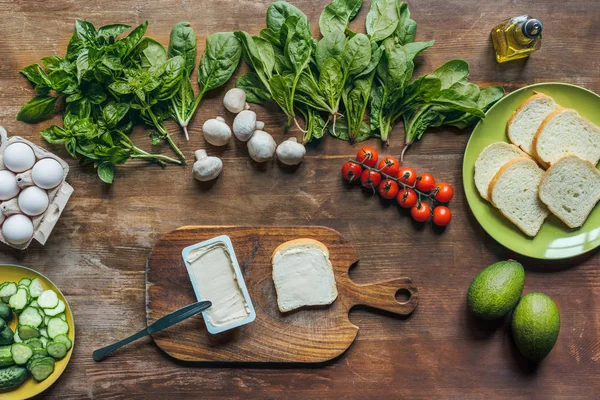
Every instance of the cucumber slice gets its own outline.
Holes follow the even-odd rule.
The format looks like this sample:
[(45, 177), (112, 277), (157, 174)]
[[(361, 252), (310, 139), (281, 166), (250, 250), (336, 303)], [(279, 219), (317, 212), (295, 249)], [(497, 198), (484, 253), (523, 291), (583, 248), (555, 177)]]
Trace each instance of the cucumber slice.
[(57, 336), (63, 334), (68, 334), (69, 330), (69, 326), (66, 322), (61, 319), (57, 317), (50, 318), (48, 325), (47, 330), (49, 338), (53, 339)]
[(5, 328), (5, 329), (0, 332), (0, 345), (9, 345), (13, 344), (16, 340), (15, 335), (12, 330), (8, 327)]
[(54, 372), (54, 364), (51, 365), (47, 364), (38, 364), (40, 363), (33, 365), (30, 371), (34, 379), (38, 382), (44, 381), (46, 379)]
[(38, 298), (38, 304), (43, 308), (48, 309), (52, 309), (58, 306), (59, 302), (58, 296), (57, 295), (54, 291), (50, 290), (45, 290), (47, 291), (42, 292)]
[(41, 337), (48, 338), (47, 328), (40, 328), (40, 333)]
[(16, 283), (12, 282), (6, 282), (0, 290), (0, 297), (5, 298), (10, 297), (16, 293), (18, 288)]
[(20, 325), (18, 328), (18, 334), (19, 336), (23, 341), (32, 338), (39, 338), (40, 334), (39, 330), (37, 328), (30, 326), (24, 325)]
[(25, 365), (33, 355), (33, 351), (27, 344), (16, 343), (11, 346), (11, 351), (14, 362), (18, 365)]
[(64, 358), (67, 352), (67, 348), (65, 344), (60, 342), (56, 342), (52, 341), (54, 342), (49, 343), (47, 347), (47, 351), (50, 356), (57, 360)]
[(10, 307), (6, 304), (2, 302), (0, 302), (0, 319), (2, 319), (6, 322), (9, 322), (12, 318), (12, 311)]
[(38, 303), (37, 300), (33, 300), (30, 304), (30, 307), (32, 307), (36, 308), (41, 309), (41, 308)]
[(34, 278), (29, 285), (29, 289), (31, 297), (33, 298), (37, 298), (43, 293), (44, 289), (41, 280), (38, 278)]
[(57, 335), (53, 340), (53, 342), (59, 342), (65, 344), (67, 351), (71, 349), (72, 345), (72, 342), (68, 336), (64, 334), (59, 334), (61, 335)]
[(26, 325), (31, 326), (37, 328), (41, 326), (44, 320), (37, 309), (32, 307), (28, 307), (19, 315), (19, 325)]
[(18, 290), (21, 289), (25, 290), (25, 291), (27, 295), (27, 303), (29, 304), (32, 299), (29, 292), (29, 287), (25, 285), (18, 285)]
[(0, 348), (0, 369), (13, 365), (14, 365), (14, 361), (12, 357), (11, 348), (11, 346), (3, 346), (1, 347)]
[(62, 314), (58, 314), (57, 317), (61, 318), (62, 320), (66, 322), (67, 321), (66, 314), (64, 313), (60, 313)]
[(33, 364), (35, 360), (41, 360), (39, 359), (49, 358), (47, 354), (45, 355), (40, 354), (36, 354), (35, 350), (34, 349), (34, 353), (28, 362), (26, 367), (27, 367), (28, 371)]
[(23, 343), (24, 341), (20, 338), (18, 334), (18, 330), (15, 330), (13, 338), (13, 341), (16, 343)]
[(33, 338), (25, 341), (24, 343), (31, 347), (32, 349), (39, 348), (44, 348), (42, 341), (38, 338)]
[(48, 316), (45, 316), (44, 319), (44, 326), (47, 326), (49, 321), (52, 317)]
[(9, 306), (15, 310), (16, 311), (20, 311), (24, 309), (27, 305), (28, 301), (28, 293), (25, 289), (21, 288), (19, 288), (15, 294), (10, 297), (9, 302)]
[[(40, 339), (41, 340), (43, 348), (45, 349), (48, 343), (49, 343), (49, 339), (48, 338), (44, 336), (40, 336), (39, 340)], [(43, 333), (42, 331), (41, 333)]]
[(48, 352), (43, 348), (32, 348), (34, 357), (36, 355), (44, 357), (46, 357), (48, 356)]
[(23, 278), (18, 282), (18, 286), (19, 285), (29, 286), (31, 284), (32, 280), (28, 278)]
[(45, 314), (48, 316), (57, 316), (57, 315), (62, 313), (66, 310), (66, 306), (64, 302), (63, 301), (59, 299), (58, 304), (55, 308), (51, 309), (44, 309)]

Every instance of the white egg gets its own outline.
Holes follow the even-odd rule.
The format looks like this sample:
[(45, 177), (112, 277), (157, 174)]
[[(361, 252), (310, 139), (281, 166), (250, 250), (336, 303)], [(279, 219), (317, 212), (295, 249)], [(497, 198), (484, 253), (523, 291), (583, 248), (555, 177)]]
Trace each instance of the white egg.
[(63, 169), (59, 162), (51, 158), (46, 158), (37, 162), (32, 169), (32, 177), (34, 184), (43, 189), (51, 189), (57, 186), (63, 179)]
[(14, 197), (18, 194), (19, 190), (16, 180), (15, 174), (7, 170), (0, 170), (0, 200), (8, 200)]
[(36, 216), (41, 214), (47, 209), (49, 202), (48, 194), (44, 190), (39, 188), (35, 186), (31, 186), (26, 188), (19, 194), (18, 201), (18, 205), (21, 210), (25, 214), (32, 216)]
[(10, 145), (4, 150), (4, 165), (10, 170), (17, 173), (23, 172), (31, 168), (35, 163), (35, 156), (31, 147), (26, 144), (18, 142)]
[(13, 244), (23, 244), (30, 240), (33, 235), (33, 224), (30, 218), (22, 214), (16, 214), (8, 217), (2, 226), (2, 234), (7, 241)]

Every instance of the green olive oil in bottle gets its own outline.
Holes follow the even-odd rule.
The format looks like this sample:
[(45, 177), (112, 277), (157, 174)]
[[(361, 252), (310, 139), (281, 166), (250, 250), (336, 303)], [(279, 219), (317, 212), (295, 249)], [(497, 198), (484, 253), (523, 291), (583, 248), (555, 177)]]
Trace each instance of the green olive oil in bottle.
[(528, 14), (511, 18), (506, 20), (494, 27), (491, 33), (496, 56), (496, 60), (500, 63), (523, 58), (528, 57), (530, 53), (540, 48), (541, 44), (542, 23)]

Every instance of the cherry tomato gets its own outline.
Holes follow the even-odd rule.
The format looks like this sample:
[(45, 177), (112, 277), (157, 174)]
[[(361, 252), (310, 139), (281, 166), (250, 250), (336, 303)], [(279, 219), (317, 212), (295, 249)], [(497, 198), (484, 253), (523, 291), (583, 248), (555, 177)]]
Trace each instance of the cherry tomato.
[(378, 159), (378, 154), (376, 150), (370, 147), (364, 147), (358, 150), (357, 157), (357, 161), (358, 161), (370, 167), (374, 167), (377, 163)]
[(397, 159), (393, 157), (387, 156), (380, 161), (378, 165), (378, 169), (382, 172), (391, 176), (396, 177), (399, 169), (399, 163)]
[(414, 190), (407, 188), (399, 191), (397, 198), (398, 203), (401, 207), (406, 208), (410, 208), (414, 207), (417, 203), (417, 196)]
[(439, 183), (435, 186), (434, 191), (435, 193), (434, 198), (438, 201), (442, 203), (447, 203), (452, 199), (454, 192), (453, 187), (450, 185), (446, 183)]
[(417, 181), (416, 185), (417, 189), (425, 193), (427, 193), (431, 191), (435, 186), (435, 181), (434, 177), (430, 174), (426, 173), (420, 175), (417, 179)]
[(433, 218), (433, 223), (438, 226), (445, 226), (449, 224), (451, 220), (452, 216), (452, 214), (449, 208), (445, 206), (439, 206), (434, 209)]
[(362, 168), (359, 164), (352, 162), (345, 162), (342, 167), (342, 175), (345, 180), (351, 182), (357, 181), (360, 177), (362, 172)]
[(416, 180), (417, 175), (414, 169), (410, 168), (401, 168), (398, 173), (398, 176), (399, 180), (409, 186), (413, 186)]
[(431, 216), (431, 210), (430, 206), (426, 203), (421, 203), (411, 208), (411, 215), (414, 220), (418, 222), (426, 222)]
[(373, 189), (378, 187), (381, 181), (381, 174), (378, 172), (372, 170), (364, 169), (361, 175), (361, 183), (363, 187)]
[(395, 181), (388, 178), (382, 181), (379, 186), (379, 195), (385, 199), (391, 199), (395, 198), (398, 194), (399, 190), (399, 186), (398, 185)]

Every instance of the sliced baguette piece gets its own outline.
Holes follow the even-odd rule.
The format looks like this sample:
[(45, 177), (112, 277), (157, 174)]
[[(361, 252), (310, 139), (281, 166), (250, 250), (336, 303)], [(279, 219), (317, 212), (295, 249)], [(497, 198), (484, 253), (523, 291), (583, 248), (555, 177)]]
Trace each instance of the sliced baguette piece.
[(490, 184), (488, 196), (493, 204), (512, 222), (528, 236), (533, 237), (537, 234), (549, 213), (548, 209), (540, 200), (538, 196), (538, 188), (545, 172), (531, 158), (518, 158), (510, 161), (500, 168)]
[(573, 155), (563, 157), (558, 160), (546, 171), (539, 188), (539, 196), (542, 202), (546, 204), (549, 210), (571, 228), (577, 228), (582, 226), (600, 198), (600, 173), (592, 163)]
[(304, 306), (321, 306), (328, 305), (334, 302), (338, 294), (332, 265), (329, 259), (329, 249), (322, 243), (312, 239), (302, 238), (286, 242), (277, 247), (272, 255), (273, 277), (277, 295), (278, 307), (281, 312), (287, 312)]
[(534, 156), (543, 166), (548, 167), (562, 157), (569, 155), (575, 155), (596, 165), (600, 159), (600, 128), (578, 114), (575, 110), (562, 108), (559, 108), (547, 116), (540, 126), (534, 138), (533, 146), (534, 148)]
[(514, 111), (507, 124), (507, 135), (510, 141), (521, 148), (528, 154), (533, 155), (533, 140), (536, 133), (543, 120), (558, 107), (553, 98), (542, 93), (536, 93), (525, 101)]
[(501, 167), (511, 160), (517, 158), (529, 157), (528, 155), (515, 145), (503, 142), (496, 142), (487, 146), (479, 155), (474, 166), (474, 178), (476, 187), (483, 199), (488, 200), (488, 195), (489, 185), (492, 179)]

